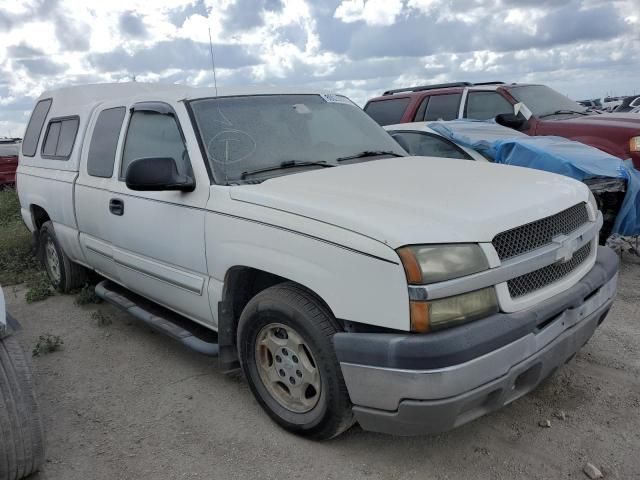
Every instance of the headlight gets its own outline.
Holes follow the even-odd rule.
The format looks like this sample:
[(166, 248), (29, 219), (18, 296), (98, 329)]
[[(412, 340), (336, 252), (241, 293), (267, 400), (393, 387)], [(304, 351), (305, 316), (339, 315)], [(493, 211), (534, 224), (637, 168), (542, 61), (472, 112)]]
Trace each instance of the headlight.
[(630, 152), (640, 152), (640, 136), (635, 136), (637, 137), (632, 137), (629, 141), (629, 148)]
[(426, 302), (420, 301), (410, 301), (411, 331), (416, 332), (425, 332), (447, 328), (491, 315), (498, 312), (497, 299), (494, 286), (487, 288), (451, 297)]
[(479, 272), (489, 268), (486, 257), (478, 244), (452, 244), (450, 245), (428, 246), (410, 246), (401, 248), (397, 250), (405, 270), (408, 283), (413, 284), (425, 284), (439, 282)]

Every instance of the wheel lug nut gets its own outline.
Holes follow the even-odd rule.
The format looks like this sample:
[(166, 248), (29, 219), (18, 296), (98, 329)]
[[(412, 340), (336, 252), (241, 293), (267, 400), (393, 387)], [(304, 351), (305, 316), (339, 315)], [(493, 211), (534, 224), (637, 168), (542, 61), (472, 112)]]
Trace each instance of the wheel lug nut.
[(284, 348), (283, 348), (282, 352), (284, 356), (288, 356), (288, 351)]
[(289, 380), (292, 385), (295, 385), (295, 379), (292, 377), (290, 377)]
[(292, 359), (294, 363), (298, 363), (298, 358), (295, 354), (294, 356), (293, 354)]
[(285, 373), (283, 369), (280, 369), (279, 372), (280, 376), (284, 377), (285, 375)]
[(302, 376), (302, 372), (299, 370), (297, 370), (296, 373), (299, 378), (303, 377)]
[(276, 355), (276, 362), (280, 363), (281, 361), (282, 363), (282, 358), (278, 355)]

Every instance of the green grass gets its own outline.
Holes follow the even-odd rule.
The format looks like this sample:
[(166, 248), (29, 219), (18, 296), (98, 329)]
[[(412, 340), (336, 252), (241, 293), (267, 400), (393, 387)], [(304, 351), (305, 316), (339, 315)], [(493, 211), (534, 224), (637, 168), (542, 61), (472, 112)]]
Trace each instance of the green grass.
[(34, 256), (32, 250), (31, 235), (23, 223), (20, 214), (20, 207), (17, 195), (14, 189), (8, 188), (0, 190), (0, 285), (5, 286), (27, 282), (30, 286), (30, 291), (34, 290), (32, 295), (33, 301), (42, 300), (44, 291), (40, 264)]

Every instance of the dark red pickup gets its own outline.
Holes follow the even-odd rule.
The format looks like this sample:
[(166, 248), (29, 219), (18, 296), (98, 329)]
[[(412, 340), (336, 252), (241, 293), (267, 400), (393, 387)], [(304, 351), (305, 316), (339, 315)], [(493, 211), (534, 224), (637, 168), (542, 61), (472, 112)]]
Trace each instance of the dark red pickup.
[[(631, 158), (636, 168), (640, 168), (640, 114), (618, 113), (600, 114), (592, 112), (558, 92), (544, 85), (521, 84), (507, 84), (500, 82), (477, 83), (459, 82), (447, 84), (420, 86), (386, 91), (382, 96), (371, 99), (365, 106), (365, 111), (381, 125), (412, 122), (464, 118), (484, 120), (499, 117), (500, 123), (531, 135), (556, 135), (585, 143), (623, 159)], [(523, 103), (532, 115), (526, 121), (522, 114), (514, 117), (514, 105)]]
[(19, 149), (21, 144), (19, 139), (0, 139), (0, 186), (15, 184), (16, 172), (18, 164), (18, 157)]

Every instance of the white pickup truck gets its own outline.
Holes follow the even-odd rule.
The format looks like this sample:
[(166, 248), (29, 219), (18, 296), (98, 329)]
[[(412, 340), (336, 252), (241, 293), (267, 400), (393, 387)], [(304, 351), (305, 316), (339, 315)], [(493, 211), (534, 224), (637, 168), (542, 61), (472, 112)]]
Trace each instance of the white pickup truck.
[(575, 354), (605, 318), (616, 294), (618, 259), (613, 252), (596, 244), (602, 217), (589, 190), (579, 182), (553, 174), (507, 166), (408, 156), (383, 129), (344, 96), (303, 90), (216, 90), (132, 83), (73, 87), (44, 93), (37, 102), (23, 140), (17, 182), (23, 219), (34, 235), (52, 284), (64, 291), (81, 286), (89, 269), (106, 277), (95, 289), (99, 295), (197, 351), (218, 357), (224, 369), (241, 366), (260, 405), (278, 424), (297, 434), (320, 439), (334, 437), (358, 421), (364, 429), (405, 435), (446, 431), (496, 409), (529, 392)]

